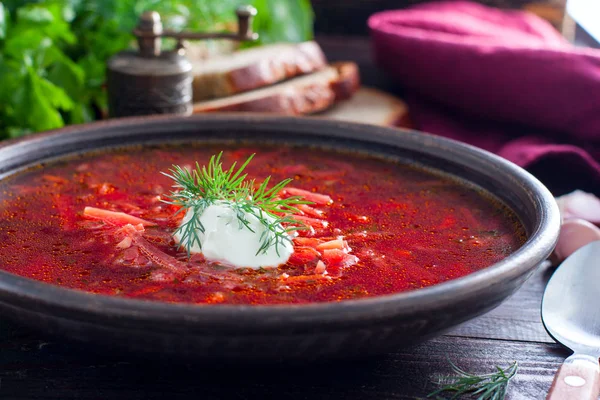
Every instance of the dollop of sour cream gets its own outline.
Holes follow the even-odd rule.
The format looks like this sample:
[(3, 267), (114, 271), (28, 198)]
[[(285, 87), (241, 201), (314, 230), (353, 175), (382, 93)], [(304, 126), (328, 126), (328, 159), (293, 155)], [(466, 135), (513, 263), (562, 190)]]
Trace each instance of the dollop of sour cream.
[[(249, 213), (244, 214), (245, 219), (249, 222), (252, 231), (245, 226), (240, 224), (236, 212), (228, 202), (224, 201), (208, 206), (202, 213), (199, 220), (204, 228), (204, 232), (198, 231), (196, 232), (200, 240), (200, 247), (195, 243), (191, 246), (190, 253), (201, 253), (206, 260), (237, 268), (246, 267), (257, 269), (267, 267), (276, 267), (287, 262), (293, 252), (293, 247), (290, 241), (283, 241), (279, 243), (276, 250), (274, 245), (269, 247), (265, 252), (257, 253), (261, 245), (261, 237), (266, 229), (255, 216)], [(189, 209), (181, 222), (182, 226), (194, 216), (194, 209)], [(177, 231), (174, 236), (177, 242), (186, 247), (187, 242), (182, 242), (181, 231)], [(275, 221), (272, 217), (265, 215), (269, 222)], [(281, 227), (282, 233), (285, 228)], [(270, 231), (268, 234), (273, 235)]]

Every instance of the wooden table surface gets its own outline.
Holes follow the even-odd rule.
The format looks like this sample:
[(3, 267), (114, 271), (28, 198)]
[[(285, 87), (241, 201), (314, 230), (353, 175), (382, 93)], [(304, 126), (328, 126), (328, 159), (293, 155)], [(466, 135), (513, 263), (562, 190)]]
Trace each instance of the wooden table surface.
[[(125, 354), (113, 354), (23, 328), (0, 318), (0, 399), (203, 399), (361, 399), (412, 399), (423, 398), (437, 387), (434, 383), (438, 378), (451, 372), (448, 358), (464, 369), (478, 373), (491, 372), (496, 365), (504, 367), (513, 361), (519, 362), (519, 371), (509, 388), (509, 399), (543, 399), (551, 383), (554, 373), (569, 352), (555, 343), (545, 332), (540, 319), (540, 303), (544, 288), (552, 272), (551, 267), (542, 267), (517, 293), (498, 308), (453, 330), (447, 334), (412, 348), (400, 349), (379, 358), (297, 367), (258, 367), (233, 369), (218, 365), (199, 365), (168, 360), (144, 360)], [(325, 39), (321, 42), (331, 60), (353, 58), (359, 63), (365, 83), (395, 91), (399, 90), (371, 65), (367, 41), (363, 39)]]
[(540, 319), (540, 302), (544, 287), (552, 272), (552, 268), (544, 267), (528, 280), (524, 287), (500, 307), (437, 338), (415, 347), (398, 350), (378, 358), (298, 367), (251, 367), (232, 370), (220, 365), (198, 365), (167, 360), (142, 360), (129, 355), (105, 354), (87, 346), (47, 337), (0, 319), (0, 399), (202, 399), (362, 399), (412, 399), (423, 398), (436, 388), (435, 380), (451, 372), (447, 359), (470, 371), (481, 373), (492, 371), (495, 365), (506, 366), (513, 361), (519, 362), (519, 372), (509, 386), (509, 399), (543, 399), (550, 385), (555, 371), (569, 353), (547, 336)]

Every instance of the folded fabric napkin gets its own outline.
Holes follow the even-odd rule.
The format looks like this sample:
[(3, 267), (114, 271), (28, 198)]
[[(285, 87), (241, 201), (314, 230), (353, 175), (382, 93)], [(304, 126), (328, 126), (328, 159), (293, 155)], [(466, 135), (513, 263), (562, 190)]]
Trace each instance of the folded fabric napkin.
[(467, 142), (498, 154), (530, 170), (557, 195), (578, 189), (600, 194), (600, 67), (600, 50), (573, 47), (547, 22), (527, 12), (500, 10), (469, 2), (452, 1), (421, 4), (405, 10), (380, 12), (370, 17), (369, 24), (376, 63), (405, 87), (412, 117), (418, 129)]

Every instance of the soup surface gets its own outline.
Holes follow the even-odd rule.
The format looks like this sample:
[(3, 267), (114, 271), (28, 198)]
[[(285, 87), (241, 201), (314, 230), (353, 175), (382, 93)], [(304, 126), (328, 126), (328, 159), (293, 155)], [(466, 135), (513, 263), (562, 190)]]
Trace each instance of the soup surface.
[[(57, 285), (108, 295), (173, 302), (247, 304), (301, 303), (335, 301), (394, 293), (421, 288), (463, 276), (486, 267), (502, 259), (520, 247), (526, 238), (523, 227), (508, 209), (477, 190), (460, 182), (419, 168), (365, 155), (304, 147), (211, 144), (194, 147), (134, 147), (76, 157), (28, 170), (4, 181), (0, 186), (0, 268), (15, 274)], [(203, 164), (221, 150), (225, 169), (256, 152), (254, 160), (247, 167), (248, 175), (261, 181), (270, 174), (273, 182), (292, 177), (292, 187), (331, 196), (333, 203), (308, 212), (307, 219), (327, 221), (294, 239), (294, 253), (285, 265), (272, 269), (229, 268), (188, 254), (175, 243), (172, 235), (181, 220), (175, 207), (162, 201), (172, 189), (173, 180), (161, 174), (175, 165)], [(83, 215), (85, 207), (121, 212), (153, 223), (132, 239), (124, 239), (122, 227), (108, 221)], [(172, 274), (174, 266), (186, 271), (181, 274)], [(330, 243), (344, 243), (343, 251)]]

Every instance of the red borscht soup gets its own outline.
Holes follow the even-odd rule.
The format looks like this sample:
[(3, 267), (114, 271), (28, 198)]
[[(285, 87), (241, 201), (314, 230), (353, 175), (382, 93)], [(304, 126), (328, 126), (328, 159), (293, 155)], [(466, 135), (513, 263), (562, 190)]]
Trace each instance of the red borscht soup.
[[(206, 304), (273, 304), (330, 302), (389, 294), (422, 288), (464, 276), (496, 263), (519, 248), (525, 241), (524, 229), (514, 214), (497, 200), (473, 186), (437, 172), (357, 152), (342, 152), (310, 147), (243, 144), (206, 144), (195, 146), (132, 147), (76, 156), (33, 168), (6, 179), (1, 185), (0, 206), (0, 268), (11, 273), (55, 285), (106, 295), (161, 301)], [(249, 267), (210, 260), (207, 241), (200, 252), (190, 252), (176, 233), (188, 217), (172, 199), (182, 188), (173, 186), (173, 165), (185, 171), (207, 164), (212, 156), (221, 152), (222, 169), (226, 172), (235, 161), (239, 167), (251, 154), (256, 154), (245, 170), (255, 187), (270, 175), (269, 188), (286, 178), (292, 179), (284, 188), (272, 194), (274, 201), (297, 200), (294, 212), (273, 212), (285, 222), (272, 230), (285, 239), (287, 255), (282, 265)], [(244, 245), (241, 236), (228, 245), (221, 257), (239, 255)], [(234, 229), (218, 215), (210, 223)], [(282, 231), (291, 220), (296, 221), (299, 230)], [(240, 224), (240, 229), (248, 234), (255, 231)], [(220, 236), (215, 236), (213, 247), (218, 250)], [(207, 237), (209, 228), (205, 219), (203, 237)]]

